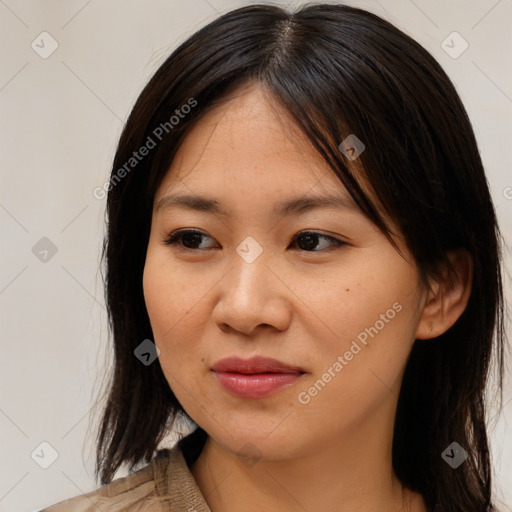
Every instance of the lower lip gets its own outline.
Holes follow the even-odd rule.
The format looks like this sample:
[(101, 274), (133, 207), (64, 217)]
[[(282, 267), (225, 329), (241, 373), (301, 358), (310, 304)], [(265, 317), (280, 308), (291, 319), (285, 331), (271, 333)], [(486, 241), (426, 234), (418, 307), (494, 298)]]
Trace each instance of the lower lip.
[(251, 374), (245, 374), (226, 372), (214, 372), (222, 386), (230, 393), (236, 396), (246, 398), (263, 398), (291, 385), (300, 378), (304, 374), (296, 373), (273, 373)]

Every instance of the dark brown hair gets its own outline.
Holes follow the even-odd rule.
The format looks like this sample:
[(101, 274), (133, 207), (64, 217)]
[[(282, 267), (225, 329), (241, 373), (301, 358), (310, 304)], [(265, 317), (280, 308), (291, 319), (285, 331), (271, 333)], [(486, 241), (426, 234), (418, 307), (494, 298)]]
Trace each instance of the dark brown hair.
[[(169, 387), (159, 364), (143, 365), (134, 355), (134, 350), (144, 339), (153, 339), (143, 294), (142, 279), (155, 193), (185, 136), (214, 104), (220, 104), (227, 93), (251, 82), (259, 84), (284, 106), (364, 212), (390, 238), (389, 231), (377, 209), (359, 185), (339, 145), (352, 132), (367, 146), (359, 158), (368, 180), (388, 214), (398, 225), (425, 282), (439, 274), (451, 249), (466, 248), (474, 262), (472, 292), (466, 310), (448, 331), (434, 340), (416, 340), (409, 357), (398, 402), (393, 443), (393, 467), (403, 485), (422, 493), (430, 510), (477, 512), (496, 510), (491, 501), (491, 469), (488, 450), (485, 392), (493, 355), (496, 359), (497, 387), (501, 392), (503, 375), (504, 315), (501, 269), (501, 237), (472, 126), (452, 82), (432, 56), (415, 41), (388, 22), (364, 10), (341, 5), (308, 4), (293, 12), (273, 5), (253, 5), (228, 12), (193, 34), (167, 58), (141, 93), (124, 128), (113, 163), (107, 203), (107, 233), (104, 244), (106, 299), (114, 349), (114, 367), (98, 436), (96, 473), (104, 484), (111, 481), (118, 467), (149, 462), (179, 413), (186, 414)], [(440, 455), (454, 440), (465, 449), (469, 457), (458, 469), (452, 469)], [(149, 137), (158, 144), (134, 165), (127, 167), (134, 152), (148, 143)], [(176, 123), (169, 121), (176, 111), (184, 113)], [(179, 110), (195, 101), (195, 108)]]

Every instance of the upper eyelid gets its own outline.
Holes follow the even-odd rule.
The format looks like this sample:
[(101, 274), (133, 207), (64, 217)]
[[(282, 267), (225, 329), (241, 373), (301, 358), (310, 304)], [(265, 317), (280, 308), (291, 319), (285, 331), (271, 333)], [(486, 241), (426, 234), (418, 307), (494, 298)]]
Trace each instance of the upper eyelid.
[[(180, 228), (165, 235), (168, 239), (172, 235), (178, 235), (184, 233), (195, 233), (206, 236), (213, 239), (213, 237), (209, 235), (205, 232), (196, 228)], [(297, 232), (294, 236), (302, 234), (314, 233), (319, 235), (328, 237), (335, 238), (335, 236), (324, 232), (320, 230), (312, 229), (304, 229)]]
[[(203, 231), (195, 228), (181, 228), (167, 234), (163, 238), (163, 242), (165, 243), (172, 238), (174, 242), (179, 240), (180, 235), (190, 233), (205, 236), (213, 240), (215, 240), (214, 238)], [(297, 232), (293, 237), (294, 241), (299, 235), (308, 234), (312, 233), (321, 237), (328, 238), (337, 243), (341, 245), (343, 244), (348, 245), (348, 242), (340, 239), (333, 235), (325, 233), (319, 230), (311, 229), (304, 229)], [(193, 251), (197, 251), (200, 249), (188, 249)], [(316, 252), (322, 252), (320, 251), (313, 251)]]

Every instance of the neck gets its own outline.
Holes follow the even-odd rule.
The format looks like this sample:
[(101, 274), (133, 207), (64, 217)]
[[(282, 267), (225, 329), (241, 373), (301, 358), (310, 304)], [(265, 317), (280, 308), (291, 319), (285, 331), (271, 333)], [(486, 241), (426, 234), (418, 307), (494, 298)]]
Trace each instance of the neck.
[(191, 469), (199, 487), (212, 512), (254, 512), (264, 510), (278, 510), (282, 512), (305, 510), (309, 512), (324, 510), (371, 512), (428, 512), (422, 496), (403, 487), (393, 472), (391, 460), (391, 445), (382, 442), (382, 437), (358, 425), (356, 431), (346, 436), (338, 443), (325, 443), (323, 450), (319, 447), (304, 451), (298, 456), (278, 459), (267, 457), (259, 459), (242, 459), (236, 453), (224, 448), (209, 436), (200, 456)]

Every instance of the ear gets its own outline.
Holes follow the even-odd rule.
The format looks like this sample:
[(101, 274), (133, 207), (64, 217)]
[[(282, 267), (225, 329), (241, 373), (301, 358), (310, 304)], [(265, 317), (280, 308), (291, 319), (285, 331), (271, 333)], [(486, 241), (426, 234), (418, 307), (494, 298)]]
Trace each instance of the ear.
[(435, 281), (431, 286), (416, 333), (416, 339), (429, 339), (434, 338), (444, 333), (454, 324), (464, 311), (468, 303), (471, 292), (473, 272), (473, 262), (470, 254), (465, 248), (448, 252), (448, 257), (452, 264), (455, 275), (450, 275), (445, 267), (442, 272), (442, 277)]

